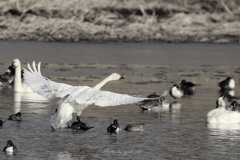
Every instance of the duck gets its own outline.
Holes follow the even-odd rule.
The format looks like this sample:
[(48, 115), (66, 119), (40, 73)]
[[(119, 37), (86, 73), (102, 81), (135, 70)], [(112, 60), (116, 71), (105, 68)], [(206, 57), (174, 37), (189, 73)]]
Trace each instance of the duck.
[(69, 128), (76, 130), (84, 130), (84, 131), (88, 130), (92, 128), (93, 128), (95, 127), (90, 127), (85, 124), (85, 123), (81, 121), (79, 116), (77, 116), (77, 121), (73, 122)]
[(13, 82), (15, 71), (14, 67), (12, 65), (10, 66), (9, 66), (7, 70), (4, 74), (0, 75), (0, 86), (6, 87), (4, 86), (8, 87), (12, 85), (13, 83)]
[(147, 98), (156, 98), (161, 96), (155, 93), (157, 92), (153, 92), (153, 93), (148, 95)]
[(146, 101), (148, 102), (144, 102), (139, 105), (141, 107), (142, 111), (147, 111), (145, 110), (150, 111), (155, 107), (160, 107), (161, 102), (157, 101)]
[(2, 125), (7, 121), (2, 121), (0, 118), (0, 126), (4, 126)]
[(135, 123), (131, 124), (127, 124), (125, 128), (123, 129), (126, 131), (144, 131), (143, 127), (144, 123)]
[(185, 80), (186, 79), (183, 79), (180, 84), (180, 87), (182, 91), (183, 91), (185, 95), (193, 95), (195, 92), (196, 86), (197, 85), (193, 83)]
[(22, 116), (21, 112), (19, 112), (15, 114), (9, 116), (8, 120), (17, 121), (22, 121), (22, 119), (21, 114)]
[(228, 109), (230, 111), (239, 111), (238, 105), (236, 101), (233, 101)]
[(151, 111), (158, 112), (162, 110), (163, 109), (169, 108), (170, 105), (166, 99), (164, 101), (164, 99), (160, 101), (152, 101), (144, 102), (139, 105), (141, 107), (142, 111)]
[(156, 107), (165, 107), (166, 105), (170, 105), (169, 104), (166, 99), (166, 96), (168, 93), (166, 90), (161, 96), (156, 94), (154, 91), (154, 93), (147, 96), (147, 98), (160, 98), (157, 100), (146, 100), (139, 104), (140, 108), (144, 111), (147, 110), (149, 111)]
[(7, 146), (4, 147), (3, 152), (9, 153), (12, 154), (17, 151), (17, 147), (15, 146), (11, 140), (8, 140), (7, 142)]
[(225, 108), (226, 104), (224, 100), (225, 97), (222, 95), (217, 99), (216, 104), (216, 108), (212, 110), (207, 113), (207, 118), (211, 117), (217, 113), (219, 113), (227, 111), (226, 106)]
[(110, 124), (107, 129), (107, 132), (112, 133), (118, 133), (120, 130), (119, 125), (117, 119), (115, 119), (114, 118), (113, 123)]
[(220, 82), (219, 82), (218, 86), (222, 89), (220, 90), (231, 90), (235, 88), (235, 82), (233, 78), (231, 77), (227, 77), (226, 79)]
[(184, 93), (183, 92), (180, 88), (179, 85), (175, 84), (174, 84), (170, 90), (170, 94), (169, 92), (170, 96), (171, 96), (175, 99), (177, 99), (183, 97)]
[[(117, 106), (121, 105), (132, 104), (146, 100), (152, 100), (160, 98), (148, 98), (132, 96), (125, 94), (121, 94), (108, 91), (103, 91), (97, 88), (99, 87), (79, 86), (74, 86), (62, 83), (55, 82), (41, 75), (40, 69), (41, 63), (36, 66), (35, 61), (34, 61), (31, 68), (30, 64), (27, 64), (28, 70), (24, 68), (24, 79), (26, 83), (32, 90), (40, 95), (50, 99), (60, 98), (61, 99), (58, 104), (58, 109), (56, 113), (51, 117), (51, 124), (54, 129), (58, 129), (59, 128), (68, 122), (72, 119), (72, 114), (75, 113), (80, 116), (83, 110), (88, 106), (92, 104), (102, 107), (113, 106)], [(115, 74), (118, 76), (118, 80), (121, 77), (120, 74)], [(103, 84), (107, 82), (105, 81)]]
[(22, 84), (22, 76), (21, 65), (20, 60), (16, 58), (15, 60), (14, 58), (12, 65), (15, 69), (13, 84), (13, 91), (16, 92), (22, 92), (33, 93), (33, 92), (30, 87), (26, 85), (27, 84), (23, 82)]

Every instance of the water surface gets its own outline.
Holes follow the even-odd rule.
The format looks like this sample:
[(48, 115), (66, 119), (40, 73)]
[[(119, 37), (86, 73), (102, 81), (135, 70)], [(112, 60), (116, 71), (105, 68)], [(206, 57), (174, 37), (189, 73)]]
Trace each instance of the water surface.
[[(160, 94), (182, 79), (188, 80), (198, 84), (195, 95), (185, 97), (179, 100), (174, 100), (168, 94), (167, 98), (169, 103), (176, 101), (181, 105), (170, 108), (161, 108), (155, 112), (142, 112), (136, 104), (113, 107), (104, 107), (90, 106), (82, 113), (82, 120), (94, 128), (87, 131), (76, 131), (69, 129), (63, 129), (52, 131), (49, 122), (50, 117), (54, 112), (57, 106), (56, 100), (42, 100), (27, 94), (17, 94), (6, 88), (0, 90), (0, 118), (5, 121), (8, 116), (19, 111), (23, 113), (23, 122), (7, 121), (1, 129), (0, 146), (4, 147), (8, 139), (12, 139), (19, 151), (13, 155), (0, 154), (0, 159), (63, 159), (67, 160), (80, 159), (239, 159), (240, 151), (239, 147), (240, 125), (231, 125), (207, 126), (205, 118), (207, 112), (215, 107), (215, 102), (220, 93), (217, 83), (228, 76), (232, 76), (236, 82), (235, 96), (240, 96), (239, 83), (240, 68), (238, 64), (240, 59), (238, 55), (240, 49), (238, 45), (195, 44), (119, 43), (90, 44), (86, 43), (51, 43), (16, 41), (2, 41), (0, 44), (1, 48), (0, 61), (0, 70), (2, 74), (16, 56), (23, 62), (23, 68), (27, 62), (35, 61), (42, 61), (43, 65), (42, 71), (44, 75), (55, 81), (76, 85), (86, 85), (93, 86), (112, 72), (117, 72), (125, 76), (125, 80), (111, 82), (102, 88), (105, 90), (133, 95), (144, 96), (154, 92)], [(128, 124), (135, 122), (144, 122), (144, 132), (127, 132), (123, 130), (118, 134), (108, 134), (106, 130), (112, 120), (117, 118), (122, 129)]]

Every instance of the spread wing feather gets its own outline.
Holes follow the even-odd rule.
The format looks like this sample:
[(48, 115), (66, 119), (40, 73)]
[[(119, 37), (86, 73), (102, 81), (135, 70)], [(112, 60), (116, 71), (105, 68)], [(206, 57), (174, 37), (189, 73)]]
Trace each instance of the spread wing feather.
[[(32, 67), (28, 64), (28, 70), (24, 68), (24, 81), (33, 91), (34, 92), (38, 93), (38, 94), (50, 99), (52, 99), (58, 97), (58, 93), (62, 92), (64, 90), (71, 89), (69, 88), (74, 88), (74, 86), (62, 83), (58, 83), (50, 80), (47, 78), (42, 76), (40, 69), (41, 63), (38, 63), (37, 69), (35, 63), (36, 62), (33, 62)], [(67, 96), (62, 94), (63, 98), (65, 96)], [(68, 94), (67, 92), (66, 94)]]
[(24, 69), (24, 79), (25, 81), (30, 87), (33, 91), (47, 98), (66, 97), (65, 102), (69, 102), (70, 103), (74, 101), (81, 105), (87, 105), (94, 104), (102, 107), (109, 106), (114, 106), (121, 105), (130, 104), (146, 100), (160, 99), (162, 97), (156, 98), (146, 98), (136, 97), (125, 94), (114, 93), (112, 92), (106, 91), (102, 91), (86, 86), (73, 86), (62, 83), (59, 83), (52, 81), (45, 77), (43, 77), (40, 71), (40, 67), (41, 63), (38, 63), (38, 67), (36, 68), (35, 62), (33, 62), (32, 67), (28, 64), (28, 70)]

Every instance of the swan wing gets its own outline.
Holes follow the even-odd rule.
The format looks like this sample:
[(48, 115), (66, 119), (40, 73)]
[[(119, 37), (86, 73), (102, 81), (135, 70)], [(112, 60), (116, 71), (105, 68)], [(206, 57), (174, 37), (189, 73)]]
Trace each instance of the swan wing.
[[(40, 61), (38, 64), (36, 69), (36, 66), (34, 61), (32, 64), (32, 68), (29, 64), (27, 64), (28, 68), (28, 70), (24, 68), (24, 81), (32, 90), (34, 92), (38, 93), (38, 94), (50, 99), (52, 99), (60, 96), (58, 95), (60, 95), (63, 97), (72, 92), (72, 89), (73, 91), (75, 87), (67, 84), (54, 82), (47, 78), (43, 76), (42, 75), (40, 69), (41, 65)], [(64, 92), (66, 95), (63, 95), (63, 94), (62, 90), (67, 90)], [(62, 93), (62, 94), (60, 94), (58, 93)]]
[[(160, 99), (162, 97), (154, 98), (145, 98), (132, 96), (125, 94), (121, 94), (108, 91), (103, 91), (93, 88), (86, 86), (82, 86), (78, 88), (74, 88), (73, 92), (66, 98), (65, 102), (71, 102), (76, 101), (78, 104), (83, 105), (87, 105), (94, 104), (101, 107), (112, 106), (116, 106), (120, 105), (131, 104), (146, 100)], [(59, 96), (61, 96), (61, 93), (59, 93)]]
[(149, 99), (149, 98), (136, 97), (125, 94), (120, 94), (107, 91), (98, 91), (98, 93), (94, 94), (89, 100), (94, 104), (102, 107), (109, 106), (113, 106), (122, 105), (131, 104), (143, 101)]

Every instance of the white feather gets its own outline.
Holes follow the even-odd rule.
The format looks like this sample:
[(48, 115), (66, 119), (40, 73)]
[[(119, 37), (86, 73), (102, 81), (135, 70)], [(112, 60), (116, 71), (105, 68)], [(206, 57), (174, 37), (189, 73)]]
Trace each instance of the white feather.
[(208, 112), (207, 117), (207, 122), (210, 124), (236, 124), (240, 123), (240, 113), (236, 111), (228, 111), (225, 106), (227, 106), (226, 105), (223, 99), (223, 96), (220, 96), (217, 101), (218, 106), (219, 107)]
[(214, 124), (235, 124), (240, 123), (240, 113), (235, 111), (227, 111), (219, 113), (218, 113), (210, 117), (208, 117), (207, 121), (209, 122), (207, 123)]
[[(51, 118), (52, 124), (55, 129), (60, 127), (72, 119), (72, 113), (77, 113), (79, 117), (82, 112), (88, 105), (93, 104), (103, 107), (130, 104), (138, 102), (145, 100), (154, 99), (160, 99), (158, 98), (147, 98), (135, 97), (125, 94), (120, 94), (107, 91), (100, 91), (99, 89), (86, 86), (73, 86), (62, 83), (58, 83), (50, 80), (47, 78), (42, 76), (40, 70), (40, 63), (37, 70), (33, 65), (32, 69), (29, 64), (28, 67), (29, 71), (24, 68), (24, 78), (26, 82), (31, 88), (35, 92), (47, 98), (55, 98), (57, 97), (64, 98), (59, 105), (57, 113)], [(35, 62), (32, 64), (35, 65)]]
[(14, 146), (11, 146), (6, 148), (6, 152), (11, 153), (13, 153), (14, 152), (13, 147)]

